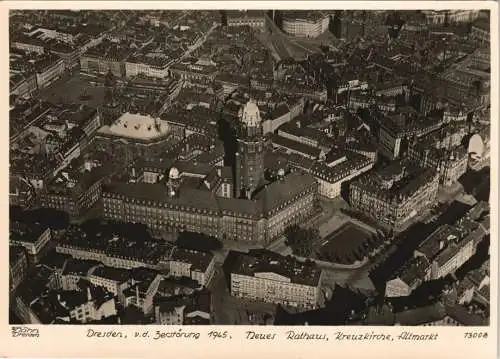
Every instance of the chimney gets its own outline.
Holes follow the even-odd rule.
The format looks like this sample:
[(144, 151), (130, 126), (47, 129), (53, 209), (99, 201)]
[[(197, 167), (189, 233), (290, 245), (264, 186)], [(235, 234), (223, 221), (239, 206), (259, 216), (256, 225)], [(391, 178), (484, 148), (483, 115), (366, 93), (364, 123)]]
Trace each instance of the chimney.
[(444, 240), (440, 240), (439, 244), (439, 248), (440, 250), (444, 248), (445, 244), (445, 241)]
[(92, 301), (92, 295), (91, 291), (90, 286), (87, 286), (87, 299), (88, 301)]
[(135, 177), (136, 175), (135, 167), (132, 167), (132, 177)]
[(138, 305), (139, 303), (139, 298), (140, 300), (139, 293), (139, 287), (137, 283), (136, 286), (136, 301)]
[(217, 174), (220, 178), (221, 176), (221, 168), (219, 168), (221, 167), (217, 168)]

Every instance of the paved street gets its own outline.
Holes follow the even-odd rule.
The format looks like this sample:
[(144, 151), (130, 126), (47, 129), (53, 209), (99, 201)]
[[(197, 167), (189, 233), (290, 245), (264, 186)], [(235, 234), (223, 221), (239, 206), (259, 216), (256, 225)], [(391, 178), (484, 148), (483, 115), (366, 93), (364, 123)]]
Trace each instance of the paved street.
[(257, 32), (256, 34), (257, 38), (261, 41), (261, 43), (269, 49), (273, 57), (276, 61), (280, 61), (281, 57), (276, 47), (273, 43), (270, 33), (268, 31), (264, 31), (262, 32)]
[(265, 15), (266, 26), (265, 30), (267, 34), (266, 39), (267, 45), (278, 55), (280, 59), (292, 58), (299, 59), (305, 59), (308, 55), (319, 51), (318, 47), (311, 44), (305, 46), (294, 39), (294, 38), (283, 33), (268, 15)]
[(216, 263), (223, 263), (227, 255), (230, 250), (245, 252), (248, 252), (248, 250), (258, 248), (262, 248), (262, 246), (256, 244), (251, 242), (247, 242), (231, 240), (220, 240), (223, 244), (223, 248), (214, 252), (215, 258)]

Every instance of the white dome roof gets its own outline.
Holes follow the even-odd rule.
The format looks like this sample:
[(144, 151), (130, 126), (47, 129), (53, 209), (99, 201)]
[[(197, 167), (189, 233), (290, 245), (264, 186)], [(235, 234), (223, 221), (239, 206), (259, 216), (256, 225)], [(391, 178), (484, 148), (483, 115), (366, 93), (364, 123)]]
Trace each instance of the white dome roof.
[(166, 135), (171, 131), (167, 122), (158, 118), (154, 118), (148, 115), (132, 114), (128, 112), (124, 114), (110, 126), (108, 131), (118, 136), (136, 139), (150, 140)]
[(260, 124), (261, 122), (261, 118), (259, 109), (257, 105), (254, 100), (249, 100), (239, 111), (238, 118), (247, 126), (256, 126)]
[(479, 157), (483, 156), (484, 148), (484, 143), (480, 135), (479, 134), (475, 134), (470, 138), (468, 146), (468, 153), (470, 154), (474, 154)]
[(172, 167), (169, 172), (169, 178), (172, 179), (178, 179), (180, 175), (180, 174), (179, 170), (176, 167)]

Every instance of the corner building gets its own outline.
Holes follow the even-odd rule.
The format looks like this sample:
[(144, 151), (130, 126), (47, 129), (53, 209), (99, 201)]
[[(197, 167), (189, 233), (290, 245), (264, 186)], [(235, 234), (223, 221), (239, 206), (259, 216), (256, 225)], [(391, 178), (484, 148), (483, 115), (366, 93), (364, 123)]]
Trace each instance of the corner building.
[(402, 227), (413, 217), (428, 207), (436, 200), (439, 183), (439, 174), (436, 170), (428, 168), (407, 167), (398, 163), (394, 163), (376, 173), (368, 173), (360, 177), (351, 183), (349, 187), (349, 202), (355, 210), (371, 215), (370, 216), (396, 230)]

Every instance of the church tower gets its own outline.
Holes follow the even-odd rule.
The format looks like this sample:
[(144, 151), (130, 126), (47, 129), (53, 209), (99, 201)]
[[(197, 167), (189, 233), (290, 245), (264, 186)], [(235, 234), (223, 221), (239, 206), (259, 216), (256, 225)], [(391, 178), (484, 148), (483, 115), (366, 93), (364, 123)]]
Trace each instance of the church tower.
[(259, 109), (255, 101), (249, 100), (240, 110), (238, 115), (237, 142), (237, 148), (235, 168), (235, 185), (236, 197), (244, 197), (249, 198), (264, 177), (264, 143), (262, 123)]
[(110, 69), (106, 75), (104, 81), (105, 92), (104, 97), (104, 101), (106, 105), (112, 105), (115, 101), (115, 93), (116, 85), (117, 81), (114, 75)]

